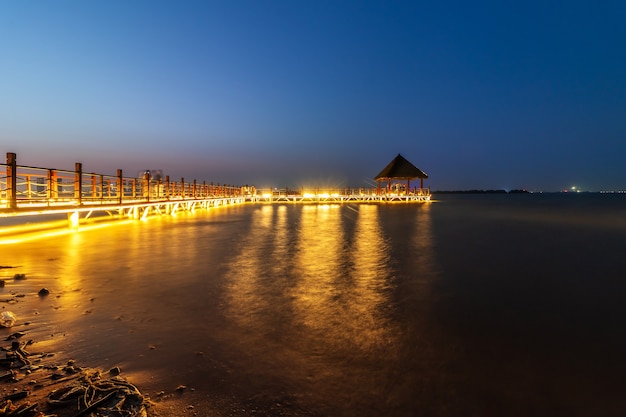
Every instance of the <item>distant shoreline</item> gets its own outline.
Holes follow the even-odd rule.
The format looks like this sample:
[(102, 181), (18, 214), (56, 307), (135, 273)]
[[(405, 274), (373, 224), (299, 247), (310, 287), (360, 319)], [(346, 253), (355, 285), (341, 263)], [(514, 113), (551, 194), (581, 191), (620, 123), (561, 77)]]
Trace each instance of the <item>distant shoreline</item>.
[(489, 189), (485, 190), (479, 189), (472, 189), (468, 190), (434, 190), (430, 193), (434, 195), (437, 194), (626, 194), (626, 191), (562, 191), (530, 191), (522, 189), (514, 189), (509, 191), (502, 189)]
[(503, 189), (492, 189), (486, 190), (472, 189), (470, 190), (441, 190), (431, 191), (431, 194), (510, 194), (527, 193), (531, 193), (526, 190), (512, 190), (508, 191)]

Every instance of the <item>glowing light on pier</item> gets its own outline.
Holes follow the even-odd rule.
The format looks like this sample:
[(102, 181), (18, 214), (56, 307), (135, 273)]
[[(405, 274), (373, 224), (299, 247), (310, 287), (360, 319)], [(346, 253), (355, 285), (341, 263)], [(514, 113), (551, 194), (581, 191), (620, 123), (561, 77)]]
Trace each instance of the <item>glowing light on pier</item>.
[(70, 224), (70, 227), (75, 229), (78, 228), (79, 224), (79, 213), (75, 211), (75, 212), (72, 213), (68, 215), (68, 219)]

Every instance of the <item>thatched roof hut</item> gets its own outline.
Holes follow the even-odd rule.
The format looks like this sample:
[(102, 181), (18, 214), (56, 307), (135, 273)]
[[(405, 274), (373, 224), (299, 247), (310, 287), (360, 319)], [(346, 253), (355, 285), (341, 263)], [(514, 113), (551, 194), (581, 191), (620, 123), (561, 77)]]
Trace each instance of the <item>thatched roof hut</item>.
[(374, 178), (377, 182), (380, 190), (380, 182), (386, 180), (388, 184), (387, 187), (389, 188), (392, 180), (407, 180), (407, 185), (406, 189), (408, 193), (410, 189), (410, 180), (420, 178), (420, 188), (423, 188), (423, 180), (428, 178), (428, 176), (425, 172), (418, 168), (406, 159), (400, 154), (399, 154)]

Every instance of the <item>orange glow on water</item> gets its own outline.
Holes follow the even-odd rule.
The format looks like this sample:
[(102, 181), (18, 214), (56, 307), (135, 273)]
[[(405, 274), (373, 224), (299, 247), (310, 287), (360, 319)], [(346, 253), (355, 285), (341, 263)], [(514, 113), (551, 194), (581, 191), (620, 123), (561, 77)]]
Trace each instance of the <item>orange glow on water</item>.
[(7, 245), (18, 244), (35, 240), (51, 238), (110, 227), (115, 226), (120, 226), (135, 222), (135, 220), (115, 220), (98, 223), (86, 224), (78, 224), (77, 219), (71, 223), (75, 226), (70, 228), (67, 221), (43, 222), (23, 225), (0, 229), (0, 245)]
[[(243, 327), (257, 330), (267, 327), (266, 320), (275, 320), (276, 309), (284, 318), (284, 325), (302, 330), (306, 338), (322, 338), (336, 349), (349, 351), (355, 349), (365, 352), (374, 349), (384, 349), (397, 331), (394, 325), (383, 312), (389, 298), (391, 282), (388, 246), (381, 228), (378, 205), (359, 205), (322, 204), (301, 206), (295, 209), (287, 205), (267, 205), (255, 210), (250, 232), (241, 242), (227, 274), (228, 290), (227, 314)], [(300, 213), (298, 226), (292, 224), (289, 215), (294, 209)]]

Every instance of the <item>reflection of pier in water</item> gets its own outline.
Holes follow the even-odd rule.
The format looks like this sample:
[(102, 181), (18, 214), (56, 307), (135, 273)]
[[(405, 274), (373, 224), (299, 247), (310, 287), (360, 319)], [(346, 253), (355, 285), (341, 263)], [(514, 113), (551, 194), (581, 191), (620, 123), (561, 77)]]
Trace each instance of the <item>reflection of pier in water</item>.
[(248, 359), (252, 373), (308, 393), (322, 403), (325, 398), (341, 398), (342, 403), (357, 410), (356, 414), (365, 415), (360, 408), (365, 401), (356, 392), (367, 392), (388, 400), (373, 405), (373, 415), (383, 415), (391, 408), (404, 406), (414, 387), (428, 387), (428, 381), (436, 380), (439, 369), (433, 364), (441, 362), (432, 346), (430, 330), (433, 284), (437, 280), (438, 269), (433, 251), (429, 204), (420, 206), (364, 204), (283, 205), (260, 205), (254, 210), (249, 227), (237, 242), (225, 276), (224, 315), (239, 331), (238, 345)]

